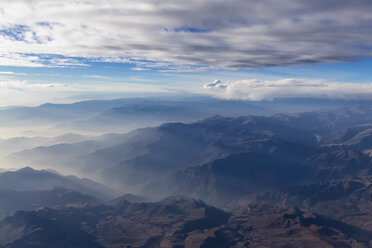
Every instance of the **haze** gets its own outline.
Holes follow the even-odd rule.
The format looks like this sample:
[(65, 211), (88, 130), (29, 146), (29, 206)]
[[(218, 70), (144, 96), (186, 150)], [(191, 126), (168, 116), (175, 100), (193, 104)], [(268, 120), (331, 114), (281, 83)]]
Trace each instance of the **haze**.
[(70, 0), (66, 1), (36, 0), (0, 1), (0, 247), (12, 248), (37, 247), (53, 248), (116, 247), (371, 247), (372, 233), (372, 14), (372, 3), (366, 0), (350, 1), (343, 0), (303, 1), (299, 0), (221, 1), (192, 0), (188, 1), (151, 0), (123, 1)]

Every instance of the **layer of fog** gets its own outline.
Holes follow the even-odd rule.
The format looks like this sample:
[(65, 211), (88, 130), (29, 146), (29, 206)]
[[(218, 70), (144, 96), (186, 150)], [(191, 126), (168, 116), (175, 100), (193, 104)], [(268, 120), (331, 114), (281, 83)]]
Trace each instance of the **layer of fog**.
[[(230, 116), (232, 117), (246, 115), (271, 115), (279, 113), (290, 113), (317, 110), (332, 109), (347, 105), (360, 103), (342, 100), (314, 99), (310, 98), (296, 99), (284, 99), (272, 101), (246, 101), (217, 99), (199, 96), (184, 98), (173, 97), (169, 98), (132, 98), (104, 101), (90, 101), (71, 104), (47, 104), (32, 108), (26, 107), (11, 108), (0, 110), (0, 158), (1, 168), (12, 169), (30, 166), (36, 169), (53, 169), (65, 175), (73, 174), (82, 177), (88, 177), (102, 183), (107, 183), (98, 175), (94, 173), (94, 167), (82, 171), (80, 162), (83, 157), (103, 149), (127, 142), (131, 135), (124, 135), (139, 128), (154, 127), (169, 122), (182, 122), (189, 123), (216, 115)], [(121, 193), (138, 193), (137, 186), (128, 187)], [(31, 150), (31, 159), (25, 161), (17, 155), (26, 154)], [(107, 162), (96, 160), (94, 165), (104, 167)], [(125, 158), (112, 158), (118, 163)], [(132, 154), (122, 154), (127, 160)], [(49, 153), (55, 153), (51, 158), (45, 155)], [(108, 185), (120, 189), (121, 185)], [(152, 139), (151, 134), (145, 139)]]

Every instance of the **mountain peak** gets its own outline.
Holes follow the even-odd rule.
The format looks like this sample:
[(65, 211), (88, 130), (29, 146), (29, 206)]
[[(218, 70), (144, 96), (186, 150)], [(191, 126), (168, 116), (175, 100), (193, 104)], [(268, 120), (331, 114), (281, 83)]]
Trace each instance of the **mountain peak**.
[(33, 167), (26, 166), (22, 168), (17, 170), (19, 172), (35, 172), (38, 171), (32, 168)]

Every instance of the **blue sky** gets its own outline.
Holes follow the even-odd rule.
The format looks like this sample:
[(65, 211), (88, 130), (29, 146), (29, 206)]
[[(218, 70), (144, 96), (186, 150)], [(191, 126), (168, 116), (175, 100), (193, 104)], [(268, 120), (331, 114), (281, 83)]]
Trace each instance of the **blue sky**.
[[(175, 92), (187, 94), (206, 94), (219, 97), (257, 100), (276, 97), (274, 91), (279, 89), (278, 97), (316, 96), (333, 97), (369, 97), (370, 91), (372, 58), (372, 2), (365, 0), (351, 2), (346, 0), (308, 1), (295, 0), (279, 1), (270, 0), (254, 1), (237, 0), (225, 1), (220, 0), (212, 1), (194, 0), (186, 2), (166, 0), (117, 1), (69, 0), (61, 2), (46, 0), (18, 0), (7, 3), (0, 3), (0, 98), (0, 106), (40, 104), (44, 101), (59, 102), (98, 97), (111, 98), (151, 92)], [(207, 84), (218, 80), (219, 84)]]
[(362, 83), (368, 83), (372, 82), (372, 59), (363, 59), (352, 62), (324, 63), (305, 65), (278, 66), (259, 69), (236, 70), (232, 71), (226, 70), (210, 70), (199, 72), (190, 71), (186, 72), (181, 71), (163, 72), (162, 69), (153, 68), (145, 70), (135, 70), (136, 65), (128, 63), (92, 62), (86, 61), (81, 58), (76, 58), (86, 65), (82, 66), (66, 67), (53, 67), (55, 68), (44, 67), (0, 66), (0, 73), (12, 72), (12, 74), (2, 74), (18, 80), (26, 80), (31, 83), (56, 83), (73, 84), (88, 83), (97, 84), (110, 82), (158, 85), (167, 86), (180, 86), (185, 83), (190, 82), (192, 87), (202, 87), (205, 83), (217, 79), (225, 81), (231, 81), (249, 79), (258, 79), (262, 80), (288, 78), (322, 79), (328, 81), (334, 81)]

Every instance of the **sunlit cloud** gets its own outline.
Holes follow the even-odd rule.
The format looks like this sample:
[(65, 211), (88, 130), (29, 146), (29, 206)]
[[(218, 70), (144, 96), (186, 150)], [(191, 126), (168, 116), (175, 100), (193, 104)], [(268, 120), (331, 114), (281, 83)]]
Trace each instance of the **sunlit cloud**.
[(304, 97), (338, 99), (364, 99), (372, 97), (372, 83), (359, 83), (337, 82), (328, 82), (321, 80), (297, 79), (288, 78), (286, 79), (267, 81), (251, 79), (253, 80), (243, 80), (231, 82), (223, 82), (219, 80), (205, 84), (202, 90), (202, 92), (218, 97), (228, 99), (253, 100), (253, 101), (262, 100), (271, 100), (281, 98), (300, 98)]

